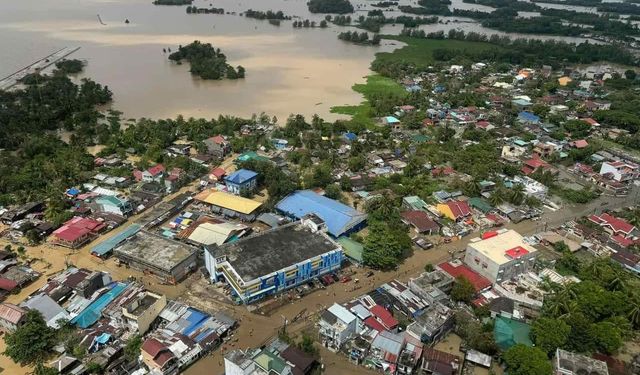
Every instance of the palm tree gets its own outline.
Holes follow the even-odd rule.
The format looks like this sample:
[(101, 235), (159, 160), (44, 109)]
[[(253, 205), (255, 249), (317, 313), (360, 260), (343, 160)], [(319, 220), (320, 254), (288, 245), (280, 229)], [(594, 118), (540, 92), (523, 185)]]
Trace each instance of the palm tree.
[(496, 188), (489, 198), (489, 202), (490, 202), (492, 206), (496, 207), (500, 205), (504, 202), (503, 194), (504, 194), (502, 190)]
[(631, 309), (628, 314), (629, 319), (634, 328), (640, 328), (640, 298), (638, 297), (632, 300), (630, 306), (631, 304)]
[(513, 187), (509, 197), (510, 202), (514, 204), (519, 205), (523, 202), (525, 196), (524, 193), (524, 189), (523, 185), (519, 184), (515, 184)]
[(468, 196), (472, 197), (480, 195), (481, 189), (480, 182), (476, 180), (471, 180), (466, 183), (464, 187), (465, 193)]

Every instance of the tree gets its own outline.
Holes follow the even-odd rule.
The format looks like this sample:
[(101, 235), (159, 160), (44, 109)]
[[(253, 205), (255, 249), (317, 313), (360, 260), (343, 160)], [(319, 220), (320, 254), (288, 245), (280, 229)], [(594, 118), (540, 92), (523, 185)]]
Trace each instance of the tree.
[(427, 263), (424, 268), (425, 272), (431, 272), (435, 269), (434, 268), (433, 264), (429, 263)]
[(314, 341), (312, 336), (305, 332), (302, 336), (302, 340), (297, 344), (298, 348), (304, 352), (313, 356), (317, 355), (319, 351), (317, 347), (314, 345)]
[(502, 357), (506, 365), (506, 369), (510, 375), (549, 375), (552, 371), (552, 367), (545, 353), (540, 349), (536, 347), (529, 347), (522, 344), (517, 344), (505, 352)]
[(372, 221), (369, 226), (369, 234), (365, 239), (363, 255), (363, 261), (365, 265), (373, 268), (387, 270), (395, 268), (401, 259), (411, 248), (411, 240), (408, 236), (406, 230), (398, 229), (393, 229), (384, 222)]
[(56, 338), (55, 331), (46, 324), (40, 312), (36, 310), (30, 310), (26, 313), (25, 322), (22, 326), (17, 328), (15, 332), (9, 333), (5, 336), (6, 348), (4, 354), (11, 358), (13, 361), (22, 365), (26, 365), (46, 359), (56, 342)]
[(562, 348), (567, 342), (571, 329), (565, 322), (559, 319), (545, 317), (541, 317), (532, 324), (531, 333), (533, 340), (537, 347), (541, 349), (549, 355), (553, 353), (558, 347)]
[(132, 360), (136, 359), (140, 354), (140, 349), (142, 345), (142, 338), (138, 335), (133, 335), (126, 343), (124, 349), (124, 353), (127, 359)]
[(59, 373), (57, 369), (49, 367), (44, 366), (43, 362), (38, 362), (35, 367), (33, 373), (33, 375), (58, 375)]
[(325, 196), (329, 198), (338, 200), (340, 199), (342, 195), (342, 191), (339, 184), (330, 184), (325, 187)]
[(458, 301), (467, 303), (471, 302), (472, 299), (475, 294), (475, 289), (473, 285), (467, 278), (463, 277), (457, 277), (454, 285), (451, 291), (451, 297), (454, 301)]
[(629, 69), (624, 72), (624, 74), (626, 79), (631, 80), (635, 80), (637, 75), (635, 71), (631, 69)]

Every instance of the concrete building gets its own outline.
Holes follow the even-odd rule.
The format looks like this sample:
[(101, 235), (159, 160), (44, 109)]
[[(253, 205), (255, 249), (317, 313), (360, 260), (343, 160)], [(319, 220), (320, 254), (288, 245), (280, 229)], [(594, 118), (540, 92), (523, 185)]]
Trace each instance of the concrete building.
[(523, 241), (523, 238), (517, 231), (504, 229), (496, 232), (488, 232), (484, 234), (482, 238), (475, 238), (470, 241), (467, 247), (464, 261), (469, 267), (494, 283), (510, 279), (531, 269), (537, 255), (537, 250)]
[(578, 375), (582, 374), (597, 375), (609, 375), (607, 364), (605, 362), (582, 355), (566, 351), (558, 348), (553, 361), (554, 369), (554, 374), (559, 375)]
[(165, 238), (145, 231), (141, 231), (128, 239), (120, 246), (114, 249), (114, 255), (121, 261), (136, 269), (153, 274), (170, 283), (177, 283), (186, 277), (190, 272), (196, 268), (196, 263), (197, 253), (196, 249), (186, 244)]
[(430, 304), (448, 299), (447, 293), (449, 293), (454, 285), (455, 279), (448, 274), (440, 270), (433, 270), (435, 271), (422, 273), (419, 277), (410, 279), (408, 285), (411, 291), (426, 301)]
[(225, 280), (231, 287), (234, 295), (244, 303), (250, 303), (262, 298), (294, 287), (311, 279), (338, 269), (343, 261), (343, 249), (322, 231), (315, 231), (301, 222), (296, 222), (222, 245), (213, 245), (205, 247), (205, 264), (213, 282)]
[(451, 309), (441, 303), (437, 302), (429, 307), (419, 316), (415, 318), (417, 319), (407, 327), (407, 333), (425, 343), (430, 344), (439, 340), (447, 334), (454, 326), (454, 318), (455, 312)]
[(130, 327), (140, 335), (144, 335), (151, 326), (154, 321), (167, 304), (166, 297), (163, 295), (161, 296), (147, 291), (132, 301), (122, 308), (122, 313)]
[(257, 185), (257, 179), (258, 175), (256, 172), (244, 169), (240, 169), (224, 178), (225, 184), (229, 192), (236, 195), (241, 195), (244, 193), (251, 193), (256, 189)]
[(638, 165), (631, 163), (620, 161), (606, 161), (602, 163), (601, 168), (599, 174), (604, 176), (610, 174), (612, 179), (619, 182), (627, 182), (632, 181), (638, 178), (640, 174), (640, 169)]
[(332, 306), (323, 312), (318, 323), (320, 339), (324, 346), (332, 350), (338, 351), (344, 343), (359, 333), (358, 328), (361, 324), (358, 324), (358, 317), (350, 312), (344, 307), (335, 303)]

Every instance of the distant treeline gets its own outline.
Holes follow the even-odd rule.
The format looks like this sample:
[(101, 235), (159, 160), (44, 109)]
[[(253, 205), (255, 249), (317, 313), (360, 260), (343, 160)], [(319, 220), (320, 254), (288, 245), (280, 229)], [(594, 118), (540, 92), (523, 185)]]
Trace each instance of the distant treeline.
[(446, 61), (455, 58), (465, 57), (472, 60), (502, 62), (514, 64), (534, 66), (550, 65), (558, 68), (567, 63), (574, 64), (585, 64), (603, 61), (627, 65), (640, 66), (638, 58), (622, 47), (608, 44), (599, 45), (588, 43), (575, 44), (553, 40), (519, 39), (514, 39), (504, 36), (493, 35), (489, 36), (474, 32), (466, 33), (462, 31), (451, 30), (446, 34), (442, 31), (424, 34), (424, 30), (404, 29), (400, 35), (420, 38), (462, 40), (472, 42), (487, 42), (497, 47), (486, 50), (458, 49), (450, 49), (434, 51), (434, 58)]
[[(384, 24), (401, 24), (405, 27), (415, 27), (426, 24), (435, 24), (439, 20), (437, 16), (427, 17), (422, 17), (400, 16), (387, 18), (383, 15), (381, 15), (381, 10), (373, 10), (368, 13), (369, 17), (360, 16), (358, 19), (358, 27), (375, 33), (379, 32), (381, 28)], [(336, 22), (338, 17), (334, 18), (334, 23), (341, 25), (349, 25), (350, 23), (341, 23), (344, 21), (351, 21), (351, 18), (347, 16), (344, 20), (339, 19), (340, 23)]]
[(536, 11), (543, 9), (532, 2), (528, 2), (515, 0), (463, 0), (464, 3), (476, 4), (481, 5), (497, 8), (509, 7), (509, 8), (521, 11)]
[(350, 32), (352, 31), (341, 32), (339, 35), (338, 33), (338, 39), (355, 43), (360, 44), (375, 45), (379, 45), (381, 38), (377, 33), (370, 39), (367, 32), (363, 32), (359, 33), (356, 31)]
[(382, 1), (375, 3), (371, 4), (371, 6), (376, 7), (383, 8), (387, 8), (392, 6), (396, 6), (400, 3), (393, 1)]
[(191, 14), (224, 14), (225, 12), (223, 8), (199, 8), (195, 6), (188, 6), (186, 9), (186, 13)]
[(226, 57), (219, 48), (215, 48), (209, 43), (202, 43), (197, 40), (186, 46), (180, 46), (178, 50), (169, 56), (170, 60), (180, 63), (184, 60), (189, 61), (191, 68), (190, 70), (191, 74), (201, 77), (203, 79), (217, 80), (225, 78), (232, 79), (245, 78), (245, 69), (241, 66), (234, 68), (227, 63)]
[(532, 0), (532, 2), (541, 3), (546, 3), (566, 5), (568, 6), (575, 5), (589, 7), (596, 7), (598, 11), (610, 13), (631, 14), (640, 14), (640, 6), (636, 5), (639, 1), (637, 0), (618, 2), (603, 2), (600, 0)]
[(314, 27), (326, 28), (328, 25), (326, 20), (323, 20), (318, 23), (315, 22), (317, 21), (311, 21), (307, 19), (303, 21), (294, 21), (292, 25), (293, 25), (294, 28), (316, 28)]
[(310, 0), (307, 4), (308, 8), (311, 13), (333, 13), (340, 14), (353, 13), (354, 9), (353, 5), (347, 0)]
[(191, 5), (193, 2), (193, 0), (156, 0), (152, 2), (155, 5)]
[(276, 12), (269, 10), (265, 12), (263, 11), (259, 11), (250, 9), (244, 12), (245, 17), (252, 18), (260, 20), (289, 20), (293, 17), (287, 16), (280, 10)]

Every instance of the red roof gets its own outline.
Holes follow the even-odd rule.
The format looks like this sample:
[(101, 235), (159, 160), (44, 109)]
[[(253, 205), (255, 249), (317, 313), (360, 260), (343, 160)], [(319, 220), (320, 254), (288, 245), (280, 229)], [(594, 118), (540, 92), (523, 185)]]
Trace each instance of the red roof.
[(611, 227), (615, 233), (620, 232), (628, 235), (633, 231), (635, 227), (631, 224), (622, 219), (613, 216), (607, 213), (602, 213), (599, 217), (595, 215), (590, 215), (589, 220), (602, 226), (607, 225)]
[(141, 349), (147, 353), (151, 356), (155, 358), (163, 349), (167, 349), (165, 345), (159, 341), (153, 338), (152, 338), (145, 340), (145, 341), (142, 345)]
[(9, 292), (15, 289), (18, 285), (15, 281), (8, 279), (0, 277), (0, 289), (4, 290)]
[(149, 172), (152, 176), (156, 176), (166, 171), (164, 165), (160, 164), (156, 164), (156, 165), (148, 169), (147, 172)]
[(392, 316), (390, 312), (380, 305), (376, 305), (369, 309), (369, 310), (386, 329), (390, 330), (398, 326), (399, 322)]
[(521, 246), (516, 246), (515, 248), (509, 249), (505, 251), (505, 255), (511, 258), (512, 259), (517, 259), (529, 253), (530, 252)]
[(626, 248), (634, 244), (636, 242), (632, 240), (624, 237), (620, 235), (616, 235), (610, 238), (621, 246), (625, 248)]
[(133, 175), (136, 181), (141, 181), (142, 179), (143, 172), (137, 169), (133, 171)]
[(525, 161), (525, 165), (530, 167), (531, 168), (536, 169), (542, 167), (546, 167), (548, 164), (543, 160), (539, 158), (535, 157)]
[(486, 128), (491, 124), (487, 121), (485, 120), (481, 120), (476, 123), (476, 127), (485, 128)]
[(582, 139), (583, 140), (577, 140), (573, 142), (574, 147), (580, 149), (588, 147), (588, 143), (586, 140)]
[(221, 135), (217, 135), (208, 139), (217, 144), (221, 144), (225, 142), (227, 142), (226, 141), (225, 137)]
[(467, 216), (471, 215), (471, 211), (469, 206), (468, 206), (467, 202), (463, 201), (455, 200), (450, 201), (446, 202), (446, 204), (452, 212), (455, 218), (457, 219), (467, 217)]
[(595, 120), (592, 118), (583, 118), (582, 121), (590, 125), (595, 126), (599, 125), (599, 123)]
[(223, 168), (219, 167), (214, 169), (211, 172), (212, 175), (218, 179), (219, 179), (225, 175), (226, 173), (226, 172)]
[(437, 223), (432, 220), (424, 211), (415, 210), (413, 211), (407, 211), (401, 213), (402, 218), (412, 225), (415, 226), (419, 233), (431, 231), (438, 231), (439, 227)]
[(484, 290), (488, 288), (492, 285), (491, 281), (474, 271), (467, 266), (461, 263), (457, 264), (453, 264), (450, 262), (445, 262), (437, 266), (442, 270), (450, 275), (455, 278), (459, 277), (463, 277), (467, 279), (474, 287), (477, 292)]
[(61, 227), (55, 231), (53, 233), (56, 238), (66, 241), (73, 242), (86, 235), (92, 232), (98, 232), (104, 228), (104, 224), (96, 220), (89, 218), (75, 217), (68, 221)]
[(22, 318), (26, 313), (24, 309), (18, 306), (8, 303), (2, 303), (0, 306), (0, 319), (7, 321), (14, 325), (19, 323)]
[(385, 327), (372, 316), (369, 316), (364, 320), (364, 324), (369, 327), (379, 332), (382, 332), (386, 330)]
[(483, 240), (488, 239), (494, 237), (498, 235), (498, 233), (494, 231), (489, 231), (484, 233), (483, 233), (481, 237)]

